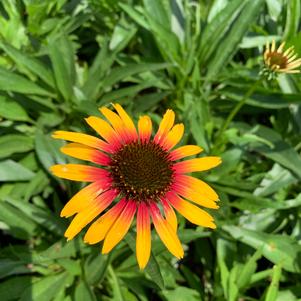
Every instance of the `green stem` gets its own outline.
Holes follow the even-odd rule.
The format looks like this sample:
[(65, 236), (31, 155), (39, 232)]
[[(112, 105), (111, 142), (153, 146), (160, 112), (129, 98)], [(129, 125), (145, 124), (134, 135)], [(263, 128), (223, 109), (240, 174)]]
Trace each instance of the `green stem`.
[(243, 97), (236, 105), (232, 110), (228, 116), (226, 120), (221, 128), (218, 133), (216, 137), (217, 144), (220, 139), (222, 136), (224, 132), (228, 127), (229, 125), (236, 115), (240, 110), (247, 100), (253, 93), (261, 82), (262, 81), (260, 77), (247, 91)]

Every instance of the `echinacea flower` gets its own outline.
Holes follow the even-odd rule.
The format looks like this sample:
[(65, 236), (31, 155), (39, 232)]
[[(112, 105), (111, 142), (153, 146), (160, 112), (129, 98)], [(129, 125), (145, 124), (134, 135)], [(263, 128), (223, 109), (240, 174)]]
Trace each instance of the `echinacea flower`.
[(265, 68), (271, 72), (280, 73), (300, 73), (300, 70), (296, 69), (301, 66), (301, 58), (298, 59), (293, 46), (284, 51), (285, 42), (282, 42), (280, 46), (276, 50), (276, 44), (274, 39), (270, 45), (267, 41), (266, 48), (264, 54), (264, 60)]
[[(193, 223), (204, 227), (215, 228), (213, 217), (208, 213), (192, 203), (209, 208), (217, 208), (218, 195), (209, 185), (202, 181), (185, 173), (208, 170), (220, 164), (222, 159), (213, 156), (181, 160), (186, 157), (198, 154), (203, 150), (197, 145), (186, 145), (174, 149), (175, 145), (181, 140), (184, 132), (183, 124), (174, 125), (175, 113), (171, 110), (167, 110), (156, 133), (152, 139), (152, 120), (147, 116), (140, 117), (137, 130), (132, 120), (126, 112), (119, 104), (114, 104), (115, 112), (105, 107), (99, 109), (107, 120), (93, 116), (86, 118), (86, 122), (100, 135), (102, 139), (87, 134), (63, 131), (57, 131), (53, 134), (54, 138), (67, 140), (71, 142), (61, 148), (63, 153), (76, 158), (94, 163), (94, 165), (66, 164), (55, 165), (50, 168), (54, 175), (66, 179), (91, 183), (74, 195), (62, 210), (61, 216), (68, 217), (75, 215), (65, 234), (68, 240), (73, 239), (85, 226), (93, 221), (84, 237), (86, 243), (93, 244), (103, 241), (102, 254), (108, 253), (119, 243), (128, 231), (136, 213), (136, 254), (138, 263), (141, 269), (145, 267), (149, 259), (151, 250), (151, 220), (160, 238), (170, 252), (179, 259), (183, 257), (184, 252), (177, 234), (177, 219), (173, 207), (187, 219)], [(106, 213), (97, 217), (107, 209)]]

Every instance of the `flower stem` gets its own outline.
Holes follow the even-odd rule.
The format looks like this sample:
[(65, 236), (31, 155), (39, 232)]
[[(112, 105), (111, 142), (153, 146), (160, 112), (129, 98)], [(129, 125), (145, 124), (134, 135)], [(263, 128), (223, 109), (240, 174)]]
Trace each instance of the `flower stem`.
[(236, 105), (232, 110), (225, 121), (220, 129), (217, 134), (215, 141), (216, 141), (218, 145), (220, 140), (224, 132), (228, 127), (229, 125), (236, 115), (240, 110), (247, 100), (253, 93), (256, 89), (261, 81), (261, 78), (260, 78), (254, 82), (254, 84), (250, 86), (250, 87), (244, 95), (243, 97)]

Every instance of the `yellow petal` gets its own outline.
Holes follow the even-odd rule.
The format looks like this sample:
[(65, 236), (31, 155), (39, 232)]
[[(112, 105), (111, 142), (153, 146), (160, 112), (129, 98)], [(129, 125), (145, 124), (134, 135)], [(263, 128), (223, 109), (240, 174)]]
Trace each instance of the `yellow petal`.
[(93, 244), (97, 243), (103, 240), (112, 226), (119, 216), (124, 208), (126, 204), (126, 200), (122, 198), (117, 204), (98, 219), (90, 226), (84, 238), (85, 243)]
[(61, 212), (61, 217), (68, 217), (88, 207), (91, 202), (94, 201), (97, 196), (103, 192), (103, 186), (100, 182), (95, 182), (87, 186), (82, 189), (71, 198), (64, 207)]
[(170, 205), (166, 200), (162, 198), (161, 200), (163, 207), (165, 217), (167, 221), (171, 226), (174, 231), (175, 231), (176, 233), (178, 224), (176, 215), (173, 209)]
[(151, 119), (147, 116), (143, 116), (139, 118), (138, 125), (139, 137), (141, 142), (148, 142), (151, 136), (152, 132), (152, 123)]
[(175, 183), (178, 183), (185, 187), (186, 187), (193, 191), (202, 195), (203, 195), (211, 200), (216, 201), (220, 198), (219, 197), (218, 195), (208, 184), (201, 180), (197, 178), (186, 175), (176, 175), (175, 179)]
[(61, 164), (57, 165), (54, 165), (50, 167), (50, 171), (56, 176), (62, 178), (71, 180), (75, 181), (88, 182), (93, 182), (98, 180), (98, 179), (103, 177), (108, 178), (108, 173), (106, 170), (91, 166), (76, 164)]
[(209, 157), (197, 158), (188, 160), (180, 162), (175, 163), (174, 166), (175, 171), (179, 173), (186, 173), (198, 171), (204, 171), (208, 170), (217, 166), (222, 162), (220, 157), (208, 156)]
[(113, 104), (114, 107), (118, 113), (123, 122), (126, 127), (132, 138), (132, 140), (137, 140), (138, 136), (136, 128), (131, 118), (127, 113), (122, 107), (121, 105), (117, 104)]
[(280, 53), (281, 53), (285, 45), (285, 42), (282, 42), (280, 46), (278, 47), (277, 52)]
[(128, 201), (125, 208), (124, 209), (107, 234), (104, 241), (102, 251), (103, 254), (106, 254), (112, 250), (122, 239), (126, 234), (132, 222), (136, 209), (136, 203), (133, 201)]
[(203, 151), (204, 150), (200, 147), (195, 145), (184, 145), (186, 146), (182, 146), (172, 151), (169, 156), (172, 161), (173, 159), (173, 161), (181, 159), (185, 157), (195, 155)]
[(150, 218), (147, 206), (146, 204), (142, 202), (138, 206), (137, 219), (137, 223), (136, 228), (137, 226), (136, 248), (136, 255), (138, 263), (140, 269), (144, 269), (148, 262), (150, 257), (151, 249), (151, 237)]
[(65, 237), (69, 240), (73, 239), (80, 231), (98, 215), (110, 205), (113, 200), (116, 196), (116, 191), (110, 190), (103, 193), (99, 196), (86, 208), (75, 216), (65, 233)]
[(188, 220), (193, 223), (200, 226), (207, 227), (214, 229), (216, 228), (213, 217), (210, 214), (196, 206), (184, 200), (172, 192), (168, 192), (166, 196), (169, 201), (178, 212), (182, 215)]
[(183, 258), (184, 252), (178, 237), (176, 233), (170, 224), (164, 219), (163, 218), (156, 204), (151, 202), (150, 207), (150, 211), (153, 222), (156, 230), (160, 238), (167, 248), (173, 255), (179, 259)]
[(103, 107), (99, 109), (101, 112), (108, 120), (112, 125), (115, 130), (122, 138), (124, 142), (130, 141), (129, 140), (128, 134), (125, 130), (126, 128), (122, 120), (121, 119), (117, 114), (105, 107)]
[(175, 118), (175, 114), (172, 110), (168, 109), (164, 115), (162, 120), (159, 126), (159, 128), (154, 138), (155, 143), (159, 143), (167, 134), (172, 127), (174, 123)]
[(176, 124), (169, 132), (164, 140), (161, 142), (159, 143), (167, 150), (169, 150), (179, 143), (179, 142), (182, 138), (184, 133), (184, 125), (182, 124)]
[(61, 152), (67, 155), (71, 156), (75, 158), (92, 162), (98, 164), (103, 165), (107, 165), (110, 163), (110, 159), (108, 156), (94, 148), (77, 143), (70, 143), (60, 148)]
[(108, 152), (112, 152), (112, 150), (108, 144), (102, 140), (93, 136), (81, 133), (72, 132), (64, 131), (57, 131), (52, 134), (52, 138), (58, 139), (62, 139), (68, 141), (80, 143), (88, 146)]
[(91, 116), (85, 119), (88, 124), (102, 137), (110, 144), (114, 146), (114, 150), (121, 146), (120, 141), (121, 139), (114, 130), (107, 122), (100, 118), (93, 116)]

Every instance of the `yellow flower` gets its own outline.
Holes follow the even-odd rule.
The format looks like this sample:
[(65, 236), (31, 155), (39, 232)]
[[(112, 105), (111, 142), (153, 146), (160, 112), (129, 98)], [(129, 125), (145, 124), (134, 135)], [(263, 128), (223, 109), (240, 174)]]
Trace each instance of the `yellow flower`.
[[(72, 142), (62, 147), (61, 151), (70, 156), (83, 160), (90, 161), (94, 165), (66, 164), (55, 165), (50, 168), (54, 175), (66, 179), (91, 183), (72, 197), (62, 210), (61, 216), (68, 217), (75, 215), (65, 234), (68, 240), (73, 239), (85, 226), (93, 221), (85, 235), (84, 239), (86, 243), (93, 244), (103, 241), (102, 254), (108, 253), (119, 243), (128, 231), (136, 213), (136, 254), (138, 263), (141, 269), (145, 267), (150, 257), (151, 245), (151, 220), (160, 238), (170, 252), (179, 259), (183, 257), (184, 251), (177, 235), (177, 218), (173, 208), (194, 224), (215, 229), (214, 218), (208, 213), (192, 203), (209, 208), (217, 208), (218, 195), (209, 185), (202, 181), (186, 174), (191, 172), (208, 170), (220, 164), (222, 159), (214, 156), (181, 160), (185, 157), (195, 155), (203, 150), (197, 145), (188, 145), (174, 148), (182, 138), (184, 131), (183, 123), (174, 125), (175, 113), (171, 110), (167, 110), (156, 133), (152, 139), (152, 120), (147, 116), (140, 117), (137, 130), (131, 118), (119, 104), (114, 104), (115, 112), (105, 107), (99, 109), (107, 120), (93, 116), (86, 118), (86, 122), (102, 137), (100, 138), (81, 133), (62, 131), (58, 131), (53, 134), (53, 138), (66, 140)], [(98, 218), (107, 208), (108, 210)]]
[(285, 42), (282, 42), (276, 51), (276, 44), (274, 39), (270, 45), (267, 41), (266, 48), (264, 54), (264, 62), (265, 66), (269, 71), (279, 73), (300, 73), (300, 70), (296, 69), (301, 66), (301, 58), (298, 59), (293, 46), (284, 51)]

